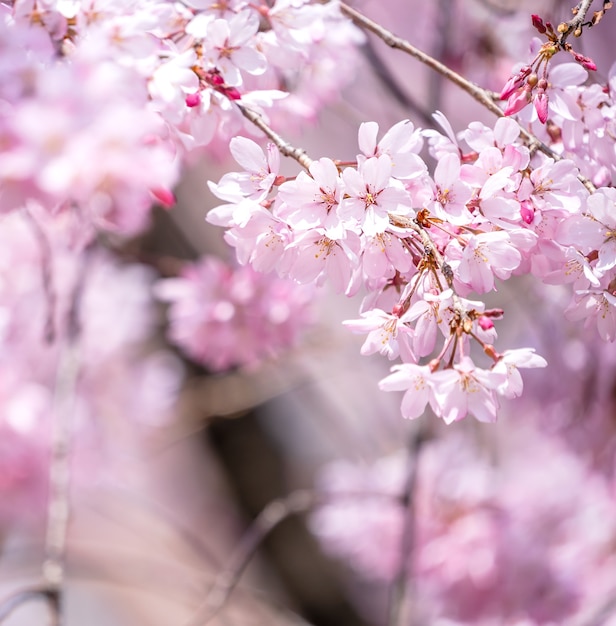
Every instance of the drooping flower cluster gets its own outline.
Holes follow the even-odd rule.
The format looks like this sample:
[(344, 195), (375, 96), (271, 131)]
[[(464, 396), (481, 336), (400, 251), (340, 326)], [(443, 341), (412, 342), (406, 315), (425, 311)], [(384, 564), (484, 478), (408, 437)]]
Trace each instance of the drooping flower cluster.
[(204, 257), (199, 263), (186, 265), (179, 277), (159, 281), (156, 290), (159, 298), (170, 303), (170, 339), (190, 357), (213, 371), (221, 371), (240, 366), (254, 366), (268, 358), (276, 356), (295, 345), (301, 333), (311, 322), (311, 302), (314, 291), (309, 287), (300, 286), (289, 280), (269, 277), (253, 270), (250, 266), (233, 268), (214, 257)]
[[(580, 270), (573, 310), (583, 301), (588, 323), (597, 323), (602, 338), (612, 341), (615, 325), (610, 284), (615, 274), (605, 264), (597, 261), (601, 245), (597, 238), (609, 232), (609, 223), (581, 248), (581, 240), (566, 234), (586, 219), (589, 193), (580, 180), (573, 162), (531, 155), (519, 138), (519, 125), (509, 118), (499, 119), (493, 129), (475, 122), (457, 139), (442, 116), (438, 117), (447, 133), (420, 132), (407, 120), (396, 125), (377, 141), (378, 127), (373, 123), (362, 124), (359, 133), (360, 150), (355, 166), (340, 166), (327, 157), (314, 162), (295, 178), (283, 182), (272, 147), (265, 154), (253, 141), (241, 138), (231, 141), (231, 150), (244, 172), (226, 175), (210, 189), (226, 203), (209, 212), (209, 221), (228, 228), (225, 239), (235, 247), (240, 262), (305, 283), (330, 281), (336, 291), (352, 295), (363, 286), (370, 294), (364, 301), (361, 319), (346, 323), (355, 332), (369, 333), (362, 351), (404, 360), (382, 384), (382, 389), (408, 389), (402, 409), (406, 417), (418, 417), (428, 404), (449, 423), (470, 413), (482, 421), (496, 420), (498, 396), (515, 397), (522, 391), (518, 368), (545, 366), (545, 361), (528, 350), (497, 352), (492, 345), (496, 337), (494, 323), (503, 313), (467, 296), (487, 293), (514, 274), (529, 273), (553, 283), (570, 281), (569, 259), (585, 259), (588, 277)], [(429, 138), (432, 154), (439, 160), (432, 176), (419, 154), (425, 135)], [(492, 362), (487, 369), (476, 365), (470, 346), (474, 340)], [(580, 289), (597, 289), (594, 301), (581, 293)]]
[[(0, 493), (4, 504), (0, 508), (1, 534), (11, 522), (39, 521), (45, 503), (52, 424), (61, 417), (70, 421), (70, 429), (74, 436), (72, 459), (78, 475), (74, 484), (93, 483), (100, 475), (102, 466), (109, 472), (117, 460), (122, 437), (129, 432), (143, 432), (167, 422), (179, 389), (182, 372), (178, 361), (167, 351), (158, 349), (146, 351), (142, 346), (154, 330), (156, 319), (150, 288), (154, 277), (151, 269), (135, 264), (124, 267), (103, 250), (90, 250), (84, 261), (66, 245), (67, 233), (59, 220), (40, 221), (33, 215), (11, 213), (0, 218), (0, 403), (1, 407), (0, 430), (2, 436)], [(71, 326), (79, 327), (78, 347), (79, 375), (73, 391), (75, 412), (72, 416), (54, 414), (54, 398), (58, 392), (58, 373), (67, 357), (66, 337), (76, 331)], [(101, 439), (102, 431), (115, 440), (112, 447)]]
[[(332, 83), (333, 57), (337, 56), (351, 78), (355, 46), (361, 39), (358, 30), (342, 19), (335, 4), (319, 5), (279, 0), (273, 6), (231, 2), (221, 5), (209, 2), (171, 3), (164, 1), (110, 2), (18, 1), (9, 6), (0, 2), (0, 146), (0, 196), (2, 213), (17, 209), (34, 198), (50, 212), (75, 211), (86, 229), (109, 230), (131, 236), (147, 227), (149, 209), (155, 202), (169, 207), (176, 201), (171, 191), (178, 178), (180, 164), (193, 148), (229, 138), (247, 125), (236, 103), (259, 112), (290, 94), (279, 85), (301, 82), (301, 91), (314, 94), (301, 113), (310, 118), (336, 92), (331, 86), (312, 89), (313, 85)], [(298, 102), (284, 105), (297, 114)], [(302, 82), (293, 78), (301, 69), (310, 70), (301, 74)]]
[[(610, 485), (589, 470), (583, 462), (552, 439), (542, 437), (525, 426), (509, 432), (519, 445), (491, 451), (477, 449), (469, 436), (451, 436), (446, 440), (428, 442), (421, 451), (411, 510), (406, 510), (400, 499), (405, 487), (408, 460), (402, 451), (367, 466), (339, 460), (325, 467), (318, 480), (321, 503), (311, 518), (312, 529), (328, 552), (347, 561), (362, 578), (381, 584), (395, 580), (405, 559), (417, 601), (413, 611), (426, 623), (439, 623), (440, 618), (458, 624), (535, 624), (564, 623), (609, 600), (616, 564), (613, 542), (616, 531), (616, 509)], [(406, 517), (412, 515), (414, 532), (409, 554), (401, 552)], [(540, 473), (529, 460), (536, 451), (543, 460)], [(497, 465), (489, 459), (490, 453), (498, 459)]]

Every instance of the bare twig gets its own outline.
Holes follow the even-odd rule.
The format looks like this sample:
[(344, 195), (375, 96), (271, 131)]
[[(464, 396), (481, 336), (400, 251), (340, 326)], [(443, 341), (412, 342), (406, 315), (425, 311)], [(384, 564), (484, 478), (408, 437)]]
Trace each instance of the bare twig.
[(50, 244), (46, 234), (31, 211), (26, 208), (22, 211), (25, 217), (31, 226), (40, 248), (41, 257), (40, 261), (41, 265), (42, 283), (43, 290), (47, 303), (47, 307), (44, 334), (46, 342), (50, 344), (54, 342), (56, 334), (55, 329), (56, 295), (53, 284), (52, 267), (52, 252)]
[(399, 84), (388, 67), (374, 49), (373, 45), (369, 39), (363, 47), (364, 53), (374, 72), (377, 77), (399, 104), (408, 109), (421, 118), (424, 123), (428, 126), (432, 126), (434, 121), (430, 114), (425, 110), (406, 93)]
[[(503, 117), (504, 113), (496, 103), (494, 95), (489, 91), (480, 87), (449, 68), (442, 63), (420, 50), (404, 39), (397, 36), (390, 31), (373, 21), (355, 9), (341, 1), (340, 6), (342, 13), (348, 16), (357, 25), (373, 33), (391, 48), (403, 51), (441, 75), (467, 93), (488, 110), (498, 117)], [(520, 126), (520, 135), (531, 150), (538, 150), (555, 161), (559, 161), (563, 158), (531, 133)], [(591, 182), (579, 173), (578, 178), (591, 193), (597, 190)]]
[[(45, 559), (42, 569), (42, 574), (45, 586), (55, 591), (56, 597), (55, 609), (57, 626), (61, 626), (64, 617), (62, 610), (64, 591), (67, 533), (70, 515), (70, 458), (74, 409), (77, 383), (80, 368), (79, 343), (80, 326), (79, 319), (79, 307), (85, 282), (85, 274), (87, 266), (87, 255), (73, 290), (71, 305), (66, 317), (66, 334), (60, 353), (53, 400), (53, 427), (49, 476), (49, 489), (45, 543)], [(89, 253), (87, 248), (83, 254)]]
[(418, 49), (406, 40), (395, 35), (390, 31), (370, 19), (355, 9), (341, 1), (340, 6), (340, 11), (359, 26), (373, 33), (392, 48), (403, 51), (433, 70), (437, 72), (462, 89), (495, 115), (502, 117), (503, 113), (488, 91), (474, 84), (429, 55)]
[(565, 47), (565, 43), (568, 37), (572, 34), (576, 37), (580, 37), (584, 26), (591, 27), (597, 24), (603, 17), (606, 11), (613, 7), (613, 3), (609, 0), (603, 0), (603, 9), (595, 11), (591, 19), (585, 22), (588, 11), (595, 0), (581, 0), (572, 11), (574, 16), (570, 21), (559, 24), (557, 29), (560, 34), (558, 43), (561, 47)]
[(268, 125), (263, 116), (236, 101), (236, 104), (243, 115), (247, 119), (264, 132), (267, 137), (276, 145), (282, 155), (295, 159), (303, 168), (308, 169), (312, 160), (303, 149), (295, 147), (290, 144), (277, 133)]
[(46, 586), (55, 591), (57, 597), (56, 606), (58, 613), (57, 623), (62, 624), (62, 606), (65, 569), (67, 530), (70, 514), (70, 500), (69, 496), (70, 480), (70, 453), (72, 418), (74, 411), (75, 391), (79, 368), (79, 359), (76, 345), (72, 343), (65, 345), (60, 357), (54, 397), (54, 419), (49, 481), (49, 499), (47, 515), (47, 528), (45, 542), (45, 559), (42, 572)]
[(388, 626), (408, 626), (416, 622), (413, 613), (415, 603), (410, 592), (410, 586), (412, 582), (415, 545), (416, 527), (415, 497), (417, 480), (419, 457), (422, 446), (427, 440), (427, 435), (421, 426), (413, 432), (409, 443), (406, 486), (401, 499), (401, 503), (405, 512), (404, 525), (400, 548), (400, 562), (397, 574), (392, 586), (388, 612)]
[(203, 626), (211, 621), (223, 607), (237, 584), (243, 572), (264, 539), (279, 523), (291, 515), (308, 511), (315, 505), (316, 499), (315, 494), (309, 491), (301, 490), (293, 493), (286, 498), (273, 501), (260, 513), (242, 539), (228, 566), (218, 575), (214, 584), (201, 607), (197, 611), (195, 615), (186, 626)]
[(0, 624), (12, 615), (14, 611), (24, 604), (28, 603), (33, 600), (42, 599), (46, 601), (49, 607), (52, 618), (51, 626), (60, 626), (59, 617), (60, 613), (59, 608), (59, 597), (56, 589), (48, 586), (34, 586), (16, 591), (5, 599), (0, 605)]

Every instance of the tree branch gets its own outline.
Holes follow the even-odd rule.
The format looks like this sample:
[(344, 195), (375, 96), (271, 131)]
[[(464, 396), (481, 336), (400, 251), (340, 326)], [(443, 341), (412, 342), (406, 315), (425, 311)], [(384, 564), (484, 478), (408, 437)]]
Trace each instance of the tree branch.
[(563, 48), (568, 37), (572, 34), (576, 37), (580, 37), (584, 26), (592, 27), (598, 23), (602, 18), (607, 10), (611, 9), (614, 3), (609, 0), (603, 0), (603, 8), (595, 12), (589, 21), (585, 21), (588, 11), (595, 0), (581, 0), (578, 4), (572, 11), (574, 16), (570, 21), (561, 23), (557, 28), (558, 32), (561, 33), (557, 43)]
[(392, 586), (388, 612), (387, 626), (409, 626), (415, 622), (412, 611), (415, 603), (409, 592), (409, 588), (413, 575), (413, 566), (416, 537), (416, 519), (415, 502), (419, 457), (421, 449), (428, 438), (422, 425), (412, 435), (409, 444), (407, 464), (408, 468), (405, 489), (401, 499), (401, 504), (405, 513), (403, 533), (400, 546), (400, 562), (397, 574)]
[(217, 576), (214, 584), (203, 603), (194, 616), (185, 626), (203, 626), (211, 621), (224, 606), (248, 564), (267, 535), (282, 521), (291, 515), (308, 511), (315, 505), (316, 497), (311, 491), (299, 490), (282, 499), (275, 500), (266, 506), (254, 521), (242, 539), (228, 566)]
[(16, 591), (5, 599), (0, 605), (0, 623), (2, 623), (12, 615), (14, 611), (22, 605), (38, 598), (45, 600), (49, 607), (52, 618), (51, 626), (60, 626), (59, 596), (57, 589), (47, 586), (35, 586)]
[(265, 134), (277, 147), (281, 154), (294, 159), (303, 167), (307, 170), (312, 162), (312, 160), (304, 150), (293, 146), (285, 140), (268, 125), (263, 116), (236, 101), (236, 104), (244, 117), (265, 133)]
[[(503, 117), (504, 113), (496, 103), (494, 94), (470, 81), (414, 46), (409, 42), (399, 37), (343, 2), (340, 3), (341, 12), (351, 19), (355, 24), (373, 33), (391, 48), (403, 51), (441, 75), (467, 93), (488, 110), (498, 117)], [(520, 135), (528, 147), (532, 150), (538, 150), (555, 161), (559, 161), (563, 158), (531, 133), (520, 126)], [(578, 178), (592, 194), (596, 189), (591, 182), (579, 173)]]
[(503, 116), (503, 112), (495, 102), (493, 96), (486, 90), (474, 84), (429, 55), (418, 49), (406, 40), (399, 37), (370, 19), (355, 9), (340, 1), (340, 11), (352, 20), (357, 25), (373, 33), (392, 48), (403, 51), (446, 78), (451, 82), (473, 97), (477, 101), (494, 114), (498, 116)]

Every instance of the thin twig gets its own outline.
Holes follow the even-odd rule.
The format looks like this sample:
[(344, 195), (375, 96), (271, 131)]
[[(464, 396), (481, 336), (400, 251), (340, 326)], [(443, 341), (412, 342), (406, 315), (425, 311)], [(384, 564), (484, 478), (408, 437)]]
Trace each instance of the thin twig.
[(400, 501), (405, 513), (403, 532), (400, 545), (400, 563), (395, 579), (392, 585), (388, 613), (387, 626), (409, 626), (415, 622), (413, 612), (415, 603), (410, 588), (412, 584), (414, 556), (416, 539), (416, 513), (415, 509), (418, 468), (420, 451), (427, 439), (427, 435), (424, 431), (423, 426), (419, 426), (413, 433), (409, 443), (406, 485)]
[(294, 159), (303, 167), (307, 170), (313, 161), (307, 154), (305, 150), (293, 146), (284, 139), (268, 125), (263, 116), (242, 104), (236, 101), (236, 103), (243, 116), (264, 132), (267, 137), (276, 145), (281, 154)]
[(16, 591), (5, 599), (0, 605), (0, 624), (11, 616), (14, 611), (24, 604), (39, 598), (45, 600), (49, 607), (52, 618), (52, 626), (60, 626), (59, 617), (60, 613), (59, 608), (59, 597), (56, 589), (48, 586), (34, 586)]
[[(404, 39), (397, 36), (390, 31), (373, 21), (355, 9), (341, 1), (340, 6), (341, 12), (349, 17), (357, 25), (373, 33), (391, 48), (403, 51), (444, 77), (467, 93), (496, 116), (503, 117), (504, 113), (496, 103), (492, 93), (460, 75), (429, 55), (420, 50)], [(555, 161), (559, 161), (563, 158), (530, 132), (520, 126), (520, 135), (531, 150), (538, 150)], [(578, 178), (592, 194), (596, 189), (592, 182), (579, 173)]]
[(368, 39), (363, 48), (364, 54), (371, 66), (376, 76), (381, 82), (392, 96), (398, 103), (418, 116), (428, 126), (434, 126), (434, 121), (430, 114), (425, 110), (404, 91), (388, 67), (377, 53), (371, 41)]
[(67, 531), (70, 514), (70, 453), (72, 418), (74, 413), (75, 391), (79, 369), (79, 359), (76, 345), (71, 342), (63, 347), (58, 368), (55, 391), (53, 416), (54, 420), (52, 445), (49, 474), (49, 498), (47, 516), (47, 526), (45, 542), (45, 558), (42, 571), (43, 579), (48, 587), (56, 591), (57, 597), (58, 624), (62, 623), (63, 590), (65, 577)]
[(194, 616), (186, 626), (203, 626), (211, 621), (224, 606), (248, 564), (265, 537), (282, 521), (291, 515), (308, 511), (315, 505), (316, 499), (315, 494), (309, 491), (300, 490), (283, 499), (276, 500), (267, 505), (255, 520), (242, 539), (228, 566), (218, 575), (214, 584), (203, 603)]
[(594, 0), (581, 0), (573, 10), (574, 16), (570, 21), (559, 24), (558, 30), (561, 34), (558, 40), (558, 44), (564, 48), (567, 38), (572, 34), (576, 37), (581, 36), (583, 27), (586, 26), (591, 27), (598, 23), (608, 9), (612, 8), (613, 3), (608, 0), (603, 0), (603, 8), (599, 11), (595, 12), (592, 18), (586, 22), (586, 16)]
[(205, 626), (216, 616), (225, 605), (250, 561), (265, 538), (276, 526), (291, 515), (306, 513), (320, 504), (343, 498), (376, 498), (391, 502), (394, 496), (389, 493), (370, 491), (350, 491), (327, 493), (321, 493), (308, 490), (297, 490), (286, 497), (275, 500), (266, 506), (253, 522), (241, 540), (229, 563), (218, 575), (204, 602), (185, 626)]
[(496, 104), (487, 91), (458, 74), (439, 61), (415, 47), (408, 41), (395, 35), (390, 31), (370, 19), (355, 9), (340, 1), (340, 10), (356, 24), (373, 33), (392, 48), (403, 51), (433, 70), (437, 72), (462, 89), (495, 115), (503, 117), (503, 112)]
[(53, 285), (52, 264), (53, 260), (51, 246), (47, 236), (43, 229), (31, 211), (26, 208), (22, 211), (25, 217), (31, 226), (40, 248), (41, 257), (40, 261), (41, 267), (43, 294), (45, 295), (47, 308), (46, 313), (44, 332), (45, 341), (50, 344), (54, 342), (56, 336), (55, 325), (55, 317), (57, 302), (56, 294)]
[[(42, 569), (42, 575), (46, 586), (55, 591), (57, 600), (55, 605), (57, 626), (61, 626), (64, 618), (63, 611), (67, 534), (70, 515), (70, 464), (73, 417), (75, 408), (77, 383), (80, 368), (79, 345), (80, 326), (79, 319), (79, 311), (87, 267), (87, 261), (80, 266), (80, 272), (73, 290), (71, 305), (66, 318), (66, 334), (60, 353), (53, 398), (53, 427), (49, 473), (49, 489), (45, 543), (45, 558)], [(87, 248), (83, 254), (89, 253)]]

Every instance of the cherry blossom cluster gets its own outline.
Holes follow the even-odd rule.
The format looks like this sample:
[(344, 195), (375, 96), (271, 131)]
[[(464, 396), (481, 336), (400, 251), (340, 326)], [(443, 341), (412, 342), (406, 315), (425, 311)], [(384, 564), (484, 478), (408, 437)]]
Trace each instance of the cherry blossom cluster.
[(171, 206), (175, 201), (172, 189), (178, 179), (180, 166), (194, 148), (230, 138), (248, 125), (236, 103), (259, 112), (279, 102), (281, 114), (313, 118), (324, 102), (336, 96), (341, 83), (340, 74), (350, 80), (362, 35), (341, 16), (334, 2), (324, 5), (280, 0), (271, 7), (265, 3), (192, 1), (186, 3), (144, 0), (129, 3), (92, 0), (18, 0), (0, 3), (0, 143), (3, 147), (0, 164), (1, 212), (18, 209), (33, 198), (53, 213), (68, 210), (76, 213), (86, 230), (109, 230), (131, 236), (146, 228), (151, 205)]
[[(329, 554), (345, 560), (363, 578), (377, 584), (390, 582), (400, 575), (402, 562), (407, 561), (417, 600), (414, 609), (425, 623), (470, 624), (563, 624), (610, 599), (616, 559), (612, 539), (616, 530), (616, 508), (609, 484), (588, 469), (580, 458), (570, 453), (556, 439), (540, 436), (535, 430), (519, 426), (508, 434), (518, 443), (515, 449), (499, 447), (493, 454), (498, 460), (496, 464), (467, 436), (459, 432), (444, 439), (428, 442), (421, 453), (421, 463), (413, 493), (413, 511), (406, 510), (400, 499), (405, 487), (408, 460), (403, 451), (364, 465), (347, 461), (334, 461), (322, 470), (319, 481), (321, 503), (311, 518), (311, 527)], [(400, 549), (407, 515), (414, 515), (413, 540), (406, 555)], [(529, 460), (536, 451), (543, 460), (540, 473)]]
[(240, 366), (254, 366), (296, 345), (301, 334), (311, 323), (313, 316), (311, 305), (314, 294), (312, 289), (289, 280), (269, 276), (255, 271), (249, 266), (232, 268), (215, 257), (203, 257), (198, 263), (185, 265), (179, 277), (161, 280), (156, 287), (157, 296), (162, 300), (170, 303), (169, 313), (170, 325), (169, 338), (194, 360), (214, 371), (221, 371)]
[[(361, 352), (365, 354), (380, 353), (391, 359), (401, 357), (403, 364), (380, 384), (383, 389), (408, 389), (402, 407), (404, 417), (418, 417), (428, 404), (449, 423), (471, 413), (483, 421), (494, 421), (498, 407), (497, 396), (515, 397), (522, 391), (519, 367), (542, 367), (546, 362), (529, 350), (496, 352), (492, 344), (496, 337), (493, 320), (502, 316), (502, 310), (487, 309), (482, 302), (466, 299), (473, 292), (483, 294), (493, 290), (497, 279), (508, 279), (515, 270), (527, 270), (533, 255), (538, 253), (540, 210), (548, 212), (545, 195), (561, 191), (544, 183), (556, 168), (560, 173), (557, 178), (572, 207), (579, 208), (586, 189), (576, 178), (573, 164), (547, 161), (530, 176), (526, 174), (530, 158), (528, 149), (518, 142), (519, 128), (513, 120), (500, 119), (494, 130), (475, 125), (465, 136), (474, 153), (463, 154), (455, 138), (428, 132), (438, 164), (432, 177), (419, 154), (425, 135), (407, 121), (399, 122), (379, 140), (376, 123), (364, 123), (359, 130), (360, 153), (355, 164), (343, 167), (324, 157), (289, 181), (278, 174), (278, 158), (273, 146), (265, 153), (253, 141), (239, 137), (231, 142), (231, 151), (245, 171), (226, 175), (210, 189), (227, 202), (208, 213), (209, 221), (228, 228), (225, 239), (236, 248), (239, 260), (261, 271), (274, 270), (301, 283), (322, 283), (328, 278), (336, 291), (352, 295), (362, 287), (369, 292), (363, 304), (361, 319), (347, 321), (347, 327), (368, 335)], [(470, 341), (476, 341), (493, 363), (487, 370), (477, 367), (472, 359)]]
[(533, 60), (527, 65), (523, 65), (507, 82), (503, 88), (500, 96), (502, 100), (507, 100), (505, 114), (510, 115), (519, 111), (532, 101), (538, 118), (543, 124), (547, 121), (548, 115), (549, 91), (550, 83), (555, 79), (549, 74), (550, 62), (555, 55), (562, 50), (569, 51), (582, 68), (595, 71), (597, 67), (592, 59), (574, 51), (569, 43), (561, 43), (562, 34), (556, 32), (550, 22), (545, 22), (537, 15), (532, 15), (533, 24), (539, 33), (547, 37), (547, 42), (541, 44)]

